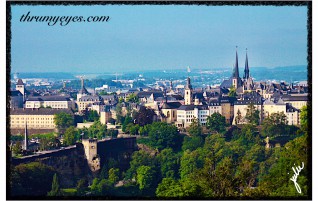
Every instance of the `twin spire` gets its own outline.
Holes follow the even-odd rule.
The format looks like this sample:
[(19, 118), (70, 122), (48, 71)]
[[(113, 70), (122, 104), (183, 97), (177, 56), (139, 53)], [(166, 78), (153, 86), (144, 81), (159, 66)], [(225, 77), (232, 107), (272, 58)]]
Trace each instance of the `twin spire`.
[[(237, 46), (236, 47), (236, 59), (234, 67), (233, 76), (233, 77), (238, 78), (239, 78), (239, 72), (238, 61)], [(248, 79), (249, 77), (249, 67), (248, 63), (247, 48), (246, 49), (246, 54), (245, 67), (244, 72), (243, 79)]]

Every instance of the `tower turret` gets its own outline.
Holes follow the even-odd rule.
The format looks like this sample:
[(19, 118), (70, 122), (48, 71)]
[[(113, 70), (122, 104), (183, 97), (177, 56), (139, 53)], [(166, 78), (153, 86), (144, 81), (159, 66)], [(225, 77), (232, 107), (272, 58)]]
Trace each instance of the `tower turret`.
[(185, 101), (185, 105), (191, 105), (193, 100), (191, 99), (193, 99), (192, 96), (192, 87), (191, 82), (189, 76), (187, 79), (187, 83), (185, 89), (185, 93), (184, 97)]
[(246, 80), (250, 77), (249, 71), (248, 58), (247, 51), (247, 47), (246, 49), (246, 55), (245, 66), (243, 79)]

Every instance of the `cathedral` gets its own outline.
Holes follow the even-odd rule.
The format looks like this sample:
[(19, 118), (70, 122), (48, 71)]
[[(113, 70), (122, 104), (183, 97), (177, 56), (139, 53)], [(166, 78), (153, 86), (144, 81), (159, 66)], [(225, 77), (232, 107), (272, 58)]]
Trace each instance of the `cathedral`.
[(247, 48), (246, 50), (246, 54), (245, 67), (243, 77), (242, 79), (239, 74), (238, 58), (237, 49), (236, 52), (236, 58), (232, 76), (228, 79), (223, 81), (220, 86), (220, 88), (229, 89), (232, 87), (234, 87), (235, 88), (237, 93), (240, 94), (245, 92), (246, 91), (252, 91), (254, 87), (254, 85), (252, 77), (250, 75), (248, 61)]

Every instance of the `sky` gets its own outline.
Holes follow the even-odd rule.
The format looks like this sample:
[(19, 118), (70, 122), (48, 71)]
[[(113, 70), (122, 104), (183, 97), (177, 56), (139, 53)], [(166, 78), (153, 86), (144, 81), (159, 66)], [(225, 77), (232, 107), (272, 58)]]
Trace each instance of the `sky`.
[[(307, 65), (307, 7), (287, 6), (278, 7), (272, 6), (220, 6), (142, 5), (137, 6), (129, 5), (106, 5), (104, 6), (12, 6), (11, 72), (63, 72), (86, 73), (108, 73), (132, 71), (186, 69), (187, 65), (194, 69), (210, 69), (222, 67), (232, 67), (235, 61), (235, 51), (237, 46), (240, 68), (244, 68), (246, 47), (248, 49), (249, 65), (253, 67), (269, 67), (303, 65)], [(89, 16), (110, 16), (110, 20), (106, 22), (87, 23), (71, 22), (65, 26), (55, 25), (50, 27), (44, 22), (20, 22), (20, 17), (30, 11), (30, 16)]]

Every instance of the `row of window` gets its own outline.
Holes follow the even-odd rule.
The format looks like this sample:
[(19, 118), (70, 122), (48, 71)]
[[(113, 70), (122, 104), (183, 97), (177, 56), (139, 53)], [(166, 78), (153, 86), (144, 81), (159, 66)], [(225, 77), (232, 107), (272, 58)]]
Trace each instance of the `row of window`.
[[(25, 118), (25, 119), (32, 120), (53, 120), (53, 117), (47, 118), (42, 118), (36, 117), (38, 118), (31, 117), (29, 118)], [(24, 117), (19, 118), (19, 117), (14, 118), (16, 117), (11, 117), (11, 120), (24, 120), (24, 118)]]
[[(32, 121), (29, 121), (26, 123), (31, 124), (37, 124), (41, 123), (42, 125), (44, 123), (49, 124), (53, 124), (53, 121), (50, 122), (46, 121), (47, 122), (40, 121), (42, 122), (36, 121), (37, 122)], [(18, 121), (15, 121), (11, 120), (11, 124), (15, 124), (13, 123), (17, 124), (21, 124), (19, 123), (24, 124), (25, 122), (26, 121), (20, 121), (22, 122)]]

